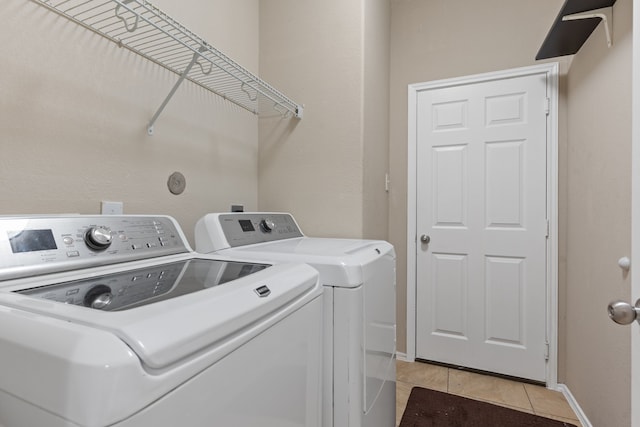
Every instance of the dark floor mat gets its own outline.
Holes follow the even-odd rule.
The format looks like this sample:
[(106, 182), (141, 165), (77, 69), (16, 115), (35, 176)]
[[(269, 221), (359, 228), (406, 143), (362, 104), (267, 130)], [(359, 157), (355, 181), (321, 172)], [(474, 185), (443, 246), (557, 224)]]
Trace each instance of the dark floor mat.
[(418, 387), (413, 387), (399, 427), (576, 427), (575, 425), (479, 401), (455, 395)]

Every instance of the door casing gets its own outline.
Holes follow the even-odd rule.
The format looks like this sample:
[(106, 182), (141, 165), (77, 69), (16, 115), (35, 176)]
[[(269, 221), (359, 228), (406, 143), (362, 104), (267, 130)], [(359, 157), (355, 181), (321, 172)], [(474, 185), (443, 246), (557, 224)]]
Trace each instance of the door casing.
[(534, 74), (547, 74), (547, 97), (549, 101), (549, 114), (547, 120), (547, 215), (550, 231), (547, 241), (547, 268), (546, 329), (549, 346), (549, 360), (547, 365), (546, 382), (548, 388), (557, 388), (557, 362), (558, 340), (557, 334), (558, 316), (558, 108), (558, 63), (545, 63), (545, 64), (428, 82), (412, 84), (408, 86), (408, 169), (407, 218), (407, 341), (406, 360), (414, 362), (416, 354), (416, 260), (418, 230), (416, 229), (417, 187), (416, 177), (417, 167), (417, 99), (420, 91), (470, 84)]

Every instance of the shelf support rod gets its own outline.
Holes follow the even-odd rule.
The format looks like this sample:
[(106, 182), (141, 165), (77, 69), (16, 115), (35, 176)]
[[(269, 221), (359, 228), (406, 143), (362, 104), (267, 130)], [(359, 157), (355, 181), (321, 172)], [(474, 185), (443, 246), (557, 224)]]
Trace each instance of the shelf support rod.
[(147, 130), (148, 135), (152, 136), (154, 133), (154, 125), (159, 116), (160, 115), (179, 87), (181, 85), (188, 75), (193, 66), (197, 63), (197, 61), (201, 55), (201, 52), (203, 52), (207, 49), (203, 45), (199, 50), (199, 52), (195, 52), (192, 59), (180, 76), (178, 80), (173, 87), (163, 102), (154, 115), (151, 119), (148, 125)]
[(586, 19), (599, 18), (604, 22), (607, 42), (607, 46), (610, 48), (612, 45), (612, 38), (611, 33), (613, 29), (613, 24), (612, 13), (613, 7), (604, 7), (606, 8), (597, 9), (585, 12), (577, 13), (563, 16), (561, 20), (565, 21)]
[[(140, 15), (134, 12), (126, 6), (126, 5), (134, 0), (122, 0), (122, 3), (118, 3), (115, 9), (114, 13), (117, 18), (121, 20), (124, 26), (127, 31), (133, 33), (137, 29), (140, 19)], [(126, 18), (120, 15), (119, 11), (121, 6), (125, 7), (130, 11), (135, 14), (135, 20), (131, 28), (128, 23)]]

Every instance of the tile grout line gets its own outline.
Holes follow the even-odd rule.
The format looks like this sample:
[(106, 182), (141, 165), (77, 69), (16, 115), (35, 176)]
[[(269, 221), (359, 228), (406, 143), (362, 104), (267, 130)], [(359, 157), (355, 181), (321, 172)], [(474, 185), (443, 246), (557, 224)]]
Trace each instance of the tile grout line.
[(527, 390), (527, 387), (523, 384), (522, 384), (525, 394), (526, 395), (533, 412), (536, 415), (538, 415), (538, 412), (535, 407), (529, 394)]

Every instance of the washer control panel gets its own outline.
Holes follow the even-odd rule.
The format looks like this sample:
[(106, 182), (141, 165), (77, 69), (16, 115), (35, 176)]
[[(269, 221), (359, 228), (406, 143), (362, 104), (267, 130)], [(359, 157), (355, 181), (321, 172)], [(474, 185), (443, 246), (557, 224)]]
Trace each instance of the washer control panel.
[(158, 217), (131, 215), (124, 216), (79, 215), (67, 217), (58, 216), (46, 217), (42, 216), (26, 217), (0, 217), (0, 280), (11, 278), (28, 277), (39, 274), (71, 270), (100, 265), (111, 264), (185, 252), (189, 250), (175, 221), (168, 217)]
[(218, 215), (218, 221), (226, 239), (230, 246), (233, 247), (265, 242), (301, 237), (304, 237), (297, 224), (291, 215), (286, 213), (231, 213)]

